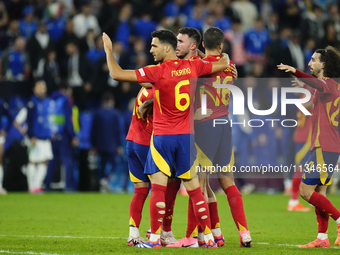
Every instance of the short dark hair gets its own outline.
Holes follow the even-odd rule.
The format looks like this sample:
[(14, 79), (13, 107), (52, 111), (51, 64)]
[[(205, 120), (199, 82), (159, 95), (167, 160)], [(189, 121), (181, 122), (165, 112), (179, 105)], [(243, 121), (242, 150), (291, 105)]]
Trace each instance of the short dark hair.
[(163, 43), (170, 44), (170, 46), (174, 49), (172, 50), (176, 50), (177, 44), (177, 38), (175, 34), (175, 33), (170, 30), (166, 29), (161, 29), (163, 30), (157, 30), (152, 32), (151, 35), (152, 38), (158, 38), (161, 43)]
[(224, 34), (222, 30), (220, 28), (216, 27), (209, 27), (211, 28), (207, 29), (203, 36), (203, 39), (205, 48), (209, 50), (218, 49), (222, 42), (223, 44), (224, 40)]
[(178, 32), (179, 33), (188, 35), (188, 37), (194, 39), (197, 45), (197, 48), (200, 44), (202, 39), (201, 33), (196, 28), (186, 27), (181, 27)]
[(335, 48), (331, 46), (328, 46), (324, 49), (319, 49), (314, 52), (316, 53), (320, 53), (320, 62), (324, 62), (325, 64), (324, 71), (324, 75), (325, 77), (334, 78), (340, 78), (340, 67), (339, 69), (340, 63), (340, 53)]

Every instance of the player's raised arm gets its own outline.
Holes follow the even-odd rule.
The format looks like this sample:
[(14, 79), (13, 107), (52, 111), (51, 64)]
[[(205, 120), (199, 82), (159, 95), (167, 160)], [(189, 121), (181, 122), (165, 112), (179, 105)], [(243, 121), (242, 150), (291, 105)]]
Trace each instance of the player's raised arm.
[(110, 73), (113, 79), (121, 81), (137, 82), (137, 78), (136, 74), (134, 70), (123, 70), (117, 63), (114, 58), (112, 50), (112, 42), (108, 35), (104, 32), (102, 36), (104, 44), (104, 48), (106, 55), (107, 62)]
[(223, 70), (228, 68), (230, 63), (230, 60), (228, 54), (224, 53), (222, 53), (222, 57), (216, 62), (212, 62), (212, 69), (211, 73), (220, 72), (218, 71), (223, 71)]

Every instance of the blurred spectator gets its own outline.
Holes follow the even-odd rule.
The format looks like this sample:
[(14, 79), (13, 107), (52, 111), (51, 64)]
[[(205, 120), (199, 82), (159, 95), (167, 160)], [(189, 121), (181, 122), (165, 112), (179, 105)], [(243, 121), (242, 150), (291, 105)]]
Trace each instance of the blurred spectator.
[[(57, 53), (58, 61), (60, 62), (67, 57), (66, 49), (66, 45), (70, 42), (76, 42), (80, 45), (80, 41), (73, 31), (73, 22), (72, 20), (68, 20), (66, 23), (65, 31), (64, 32), (59, 39), (56, 44)], [(87, 47), (82, 47), (85, 48)], [(88, 50), (87, 48), (86, 51)]]
[[(121, 133), (119, 119), (119, 112), (114, 108), (115, 104), (114, 97), (109, 93), (105, 93), (102, 98), (102, 105), (100, 109), (94, 114), (93, 119), (91, 134), (91, 142), (93, 147), (93, 151), (100, 156), (100, 166), (99, 177), (101, 189), (107, 189), (109, 181), (115, 171), (116, 167), (116, 155), (123, 155), (123, 150), (120, 139)], [(107, 174), (106, 170), (107, 164), (111, 164), (111, 169)]]
[(65, 191), (75, 191), (76, 187), (74, 178), (73, 167), (73, 152), (72, 147), (78, 146), (79, 141), (74, 132), (74, 129), (72, 117), (72, 106), (70, 102), (70, 97), (71, 91), (65, 82), (61, 82), (59, 85), (59, 89), (51, 95), (52, 104), (51, 115), (52, 143), (53, 159), (49, 162), (45, 183), (46, 191), (51, 189), (50, 185), (53, 180), (54, 173), (60, 161), (65, 170), (65, 174), (66, 184)]
[(34, 94), (27, 105), (27, 108), (24, 108), (20, 111), (25, 111), (27, 114), (27, 134), (29, 139), (28, 146), (29, 147), (28, 151), (29, 163), (27, 167), (27, 177), (29, 192), (34, 194), (43, 192), (42, 185), (46, 175), (47, 169), (47, 162), (53, 158), (51, 143), (52, 132), (51, 131), (51, 127), (49, 123), (50, 117), (50, 99), (46, 97), (46, 84), (42, 79), (35, 82), (33, 90)]
[(26, 40), (22, 37), (18, 37), (15, 41), (13, 47), (9, 48), (3, 52), (2, 59), (2, 72), (4, 80), (11, 81), (23, 81), (29, 77), (30, 67), (29, 60), (27, 55), (25, 51)]
[(299, 27), (301, 19), (301, 10), (296, 0), (284, 0), (286, 1), (281, 1), (281, 2), (278, 6), (277, 10), (279, 15), (280, 25), (285, 26), (286, 26), (292, 29), (296, 29)]
[(60, 37), (61, 37), (64, 32), (66, 24), (66, 20), (65, 19), (61, 14), (60, 10), (60, 6), (56, 3), (52, 3), (54, 4), (49, 5), (47, 9), (48, 9), (48, 13), (49, 15), (47, 18), (46, 23), (48, 31), (49, 34), (54, 44), (55, 43), (56, 43)]
[(59, 65), (56, 59), (56, 52), (53, 48), (49, 48), (44, 50), (44, 57), (39, 60), (37, 68), (35, 75), (36, 78), (42, 79), (46, 82), (47, 90), (47, 94), (50, 95), (56, 90), (57, 90), (57, 87), (60, 82), (60, 74)]
[(80, 49), (81, 52), (86, 53), (90, 50), (95, 49), (96, 45), (95, 38), (96, 40), (96, 36), (97, 37), (92, 29), (89, 29), (86, 34), (85, 38), (81, 39), (80, 42), (82, 49)]
[(324, 35), (324, 29), (323, 25), (324, 17), (322, 10), (320, 6), (314, 4), (313, 7), (312, 12), (305, 13), (305, 14), (301, 23), (301, 28), (302, 38), (304, 42), (307, 38), (314, 38), (318, 44), (320, 40)]
[(224, 16), (224, 6), (222, 2), (220, 1), (218, 1), (214, 7), (212, 14), (214, 15), (214, 25), (215, 27), (219, 27), (222, 31), (226, 31), (230, 29), (231, 27), (231, 22), (229, 18)]
[(205, 18), (204, 11), (204, 6), (196, 4), (193, 8), (193, 11), (188, 18), (185, 26), (188, 27), (192, 27), (197, 29), (200, 31), (201, 31), (204, 23), (204, 16)]
[[(4, 172), (3, 165), (4, 143), (5, 145), (6, 136), (9, 126), (9, 124), (8, 124), (11, 120), (8, 111), (8, 105), (4, 100), (0, 98), (0, 126), (0, 175), (0, 195), (5, 195), (7, 192), (3, 187)], [(8, 123), (4, 123), (4, 119), (6, 119)]]
[(337, 39), (340, 40), (340, 19), (339, 8), (337, 4), (335, 3), (331, 3), (333, 4), (330, 4), (328, 9), (329, 11), (329, 19), (333, 21), (335, 25), (335, 29), (337, 34)]
[(305, 60), (302, 48), (301, 47), (299, 33), (295, 32), (293, 32), (291, 37), (288, 41), (288, 46), (287, 48), (283, 50), (281, 59), (283, 63), (287, 63), (291, 65), (295, 66), (300, 70), (305, 70)]
[(283, 74), (283, 72), (278, 72), (276, 66), (277, 64), (282, 62), (283, 53), (288, 46), (288, 41), (291, 35), (291, 29), (287, 27), (282, 27), (278, 36), (277, 37), (275, 33), (274, 35), (276, 36), (272, 39), (270, 46), (270, 54), (268, 54), (269, 58), (268, 57), (269, 67), (273, 74), (277, 77), (282, 77), (282, 75), (287, 76), (287, 74)]
[(43, 56), (43, 52), (45, 49), (53, 47), (53, 43), (48, 33), (47, 32), (47, 28), (45, 24), (41, 22), (38, 27), (38, 29), (36, 33), (29, 39), (27, 43), (26, 50), (29, 56), (31, 67), (31, 68), (34, 72), (37, 68), (38, 62)]
[(82, 6), (82, 12), (73, 17), (74, 27), (74, 32), (78, 38), (84, 38), (86, 34), (89, 29), (93, 30), (96, 36), (97, 36), (101, 33), (97, 18), (93, 15), (91, 13), (91, 3), (87, 3)]
[(240, 19), (236, 18), (235, 18), (232, 23), (232, 29), (225, 32), (225, 39), (230, 42), (231, 48), (231, 58), (237, 67), (239, 77), (244, 77), (244, 67), (247, 61), (247, 57), (245, 49), (244, 40), (244, 35), (242, 31), (241, 23)]
[(5, 49), (9, 47), (12, 47), (16, 38), (21, 35), (19, 28), (19, 21), (17, 20), (11, 20), (9, 23), (7, 30), (3, 31), (1, 36), (0, 45), (1, 49)]
[(117, 29), (118, 24), (118, 20), (119, 10), (121, 6), (121, 1), (119, 0), (104, 0), (98, 17), (98, 20), (101, 30), (111, 36), (115, 34)]
[(333, 21), (329, 20), (324, 23), (324, 29), (325, 33), (323, 38), (322, 38), (318, 47), (319, 48), (325, 48), (329, 45), (335, 47), (336, 49), (340, 49), (340, 42), (337, 38), (337, 34), (335, 29), (335, 25)]
[(271, 35), (274, 33), (276, 33), (277, 34), (279, 30), (278, 16), (277, 13), (274, 12), (270, 14), (269, 18), (268, 18), (266, 23), (266, 27), (268, 31)]
[(66, 46), (66, 50), (67, 56), (62, 62), (60, 67), (61, 75), (62, 79), (66, 79), (69, 85), (72, 89), (72, 92), (75, 104), (79, 107), (80, 110), (85, 110), (87, 107), (87, 103), (88, 93), (91, 91), (92, 87), (91, 81), (92, 77), (92, 67), (91, 63), (87, 58), (87, 57), (79, 52), (79, 48), (76, 42), (68, 42)]
[(238, 18), (239, 20), (239, 16), (237, 12), (232, 6), (232, 0), (222, 0), (222, 1), (224, 5), (224, 15), (230, 19), (231, 20)]
[(88, 59), (92, 62), (93, 65), (96, 65), (99, 59), (106, 56), (105, 53), (104, 48), (103, 41), (101, 36), (97, 36), (95, 40), (95, 47), (89, 50), (86, 55), (87, 55)]
[(246, 31), (252, 28), (258, 15), (258, 12), (256, 7), (254, 3), (253, 3), (248, 0), (237, 0), (232, 3), (232, 8), (237, 12), (242, 23), (242, 27), (243, 31)]
[(5, 26), (6, 28), (8, 21), (8, 14), (6, 8), (6, 7), (3, 2), (0, 2), (0, 31), (4, 29)]
[(183, 26), (185, 23), (186, 18), (185, 14), (189, 14), (187, 13), (185, 13), (187, 5), (187, 0), (174, 0), (167, 3), (164, 8), (164, 14), (169, 17), (170, 24), (174, 24), (175, 22), (176, 17), (179, 18), (180, 22), (180, 26)]
[(24, 18), (19, 21), (19, 28), (22, 36), (23, 36), (27, 39), (29, 39), (36, 31), (38, 27), (37, 21), (36, 23), (34, 20), (34, 7), (30, 6), (26, 6), (23, 10), (23, 12)]
[(256, 2), (259, 14), (263, 20), (265, 24), (268, 24), (270, 17), (273, 12), (275, 8), (275, 1), (265, 0), (260, 0), (256, 1)]
[(56, 0), (55, 3), (56, 1), (59, 5), (61, 10), (62, 16), (65, 16), (63, 17), (67, 18), (71, 17), (75, 15), (75, 10), (73, 0)]
[(9, 20), (14, 20), (12, 19), (19, 20), (22, 16), (22, 12), (26, 4), (26, 1), (18, 0), (8, 0), (6, 1), (5, 2), (6, 8), (9, 16)]
[(253, 29), (249, 29), (245, 34), (245, 48), (247, 52), (248, 56), (248, 60), (254, 60), (259, 61), (262, 63), (266, 62), (265, 61), (265, 52), (270, 43), (270, 37), (268, 32), (266, 28), (265, 29), (261, 16), (256, 19), (255, 25)]
[(132, 6), (129, 4), (125, 4), (121, 9), (119, 15), (119, 22), (115, 37), (115, 40), (121, 42), (124, 48), (127, 49), (129, 48), (130, 38), (132, 32), (131, 31), (131, 26), (130, 21), (132, 13)]
[(150, 44), (151, 40), (151, 38), (150, 34), (155, 30), (156, 30), (157, 24), (152, 19), (152, 17), (150, 13), (146, 11), (142, 14), (141, 18), (138, 19), (133, 23), (134, 33), (136, 36), (141, 37), (144, 39), (147, 44)]
[(305, 66), (305, 72), (310, 73), (310, 70), (308, 66), (309, 61), (310, 61), (313, 54), (316, 48), (316, 43), (314, 39), (312, 38), (310, 38), (306, 40), (303, 50), (304, 54)]

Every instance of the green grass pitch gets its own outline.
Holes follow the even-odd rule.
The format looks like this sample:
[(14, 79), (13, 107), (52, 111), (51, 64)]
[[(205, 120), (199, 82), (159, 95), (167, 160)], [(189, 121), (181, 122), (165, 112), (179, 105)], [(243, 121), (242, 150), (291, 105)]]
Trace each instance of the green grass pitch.
[[(240, 248), (237, 230), (231, 216), (226, 196), (217, 195), (221, 226), (222, 231), (226, 240), (226, 245), (215, 250), (209, 250), (201, 248), (163, 248), (159, 250), (141, 249), (127, 246), (129, 207), (132, 195), (102, 194), (94, 193), (56, 194), (33, 195), (15, 193), (0, 197), (0, 254), (39, 254), (43, 255), (82, 254), (207, 254), (339, 254), (340, 248), (333, 245), (336, 237), (336, 224), (330, 217), (329, 232), (331, 249), (299, 249), (296, 245), (303, 244), (314, 240), (317, 234), (317, 225), (314, 210), (310, 212), (288, 212), (286, 209), (288, 197), (280, 194), (276, 195), (254, 194), (243, 196), (246, 215), (249, 227), (254, 244), (252, 248)], [(179, 195), (176, 202), (173, 224), (173, 230), (175, 237), (180, 238), (184, 236), (186, 231), (188, 198)], [(149, 200), (147, 200), (139, 232), (144, 236), (149, 226)], [(340, 207), (340, 196), (328, 196), (335, 206)]]

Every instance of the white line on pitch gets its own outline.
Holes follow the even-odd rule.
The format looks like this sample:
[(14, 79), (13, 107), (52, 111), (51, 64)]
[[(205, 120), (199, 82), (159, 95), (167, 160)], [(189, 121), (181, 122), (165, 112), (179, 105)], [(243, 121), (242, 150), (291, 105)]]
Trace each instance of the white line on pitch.
[(20, 237), (37, 238), (63, 238), (80, 239), (126, 239), (128, 238), (118, 237), (85, 237), (79, 236), (81, 237), (75, 236), (51, 236), (33, 235), (0, 235), (0, 237)]
[(63, 254), (58, 254), (52, 253), (54, 254), (42, 252), (34, 252), (30, 251), (26, 252), (18, 252), (6, 250), (0, 250), (0, 253), (15, 254), (23, 254), (38, 255), (61, 255)]

